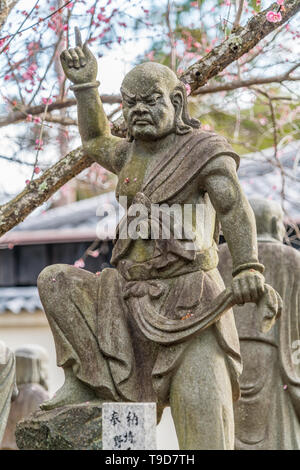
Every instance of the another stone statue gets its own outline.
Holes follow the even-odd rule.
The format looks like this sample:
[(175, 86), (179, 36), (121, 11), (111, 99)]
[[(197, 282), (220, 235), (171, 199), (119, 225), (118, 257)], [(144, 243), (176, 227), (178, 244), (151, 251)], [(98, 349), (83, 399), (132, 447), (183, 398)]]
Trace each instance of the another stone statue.
[[(261, 333), (257, 320), (257, 307), (251, 302), (242, 307), (235, 307), (234, 312), (241, 345), (241, 354), (244, 368), (241, 377), (241, 399), (234, 405), (236, 437), (235, 444), (236, 449), (300, 449), (300, 253), (292, 247), (283, 244), (284, 228), (282, 210), (278, 204), (268, 200), (254, 199), (250, 201), (256, 218), (258, 239), (258, 251), (260, 260), (266, 267), (266, 281), (276, 288), (283, 300), (283, 308), (281, 317), (273, 329), (266, 333)], [(226, 285), (230, 285), (232, 263), (227, 245), (221, 245), (219, 268)]]
[(15, 398), (18, 394), (15, 382), (15, 359), (14, 355), (10, 349), (0, 340), (0, 442), (1, 442), (6, 426), (11, 404), (11, 400)]
[(17, 399), (13, 401), (10, 411), (4, 436), (0, 446), (0, 449), (14, 450), (18, 450), (15, 437), (15, 432), (17, 423), (28, 416), (39, 407), (40, 404), (49, 398), (48, 389), (48, 371), (47, 369), (48, 355), (45, 349), (38, 345), (29, 344), (21, 347), (15, 351), (16, 363), (16, 380), (19, 393)]
[[(223, 137), (201, 130), (199, 122), (189, 116), (185, 86), (170, 69), (160, 64), (151, 62), (140, 65), (127, 74), (122, 84), (123, 112), (128, 129), (128, 139), (113, 137), (97, 89), (97, 61), (86, 44), (82, 45), (78, 29), (76, 48), (63, 52), (61, 58), (65, 74), (75, 84), (71, 87), (77, 97), (79, 128), (85, 153), (119, 177), (116, 196), (126, 196), (129, 204), (128, 214), (120, 224), (111, 262), (117, 269), (106, 269), (98, 276), (68, 265), (49, 266), (39, 275), (38, 284), (40, 296), (55, 339), (58, 363), (65, 371), (65, 383), (51, 400), (43, 404), (43, 409), (48, 410), (92, 400), (109, 401), (157, 402), (160, 415), (164, 407), (170, 404), (181, 449), (232, 449), (234, 445), (233, 402), (239, 397), (238, 378), (241, 368), (238, 337), (231, 308), (235, 302), (260, 301), (265, 291), (262, 312), (269, 305), (273, 308), (272, 315), (277, 313), (277, 294), (264, 284), (263, 267), (258, 261), (254, 215), (239, 184), (236, 172), (239, 157)], [(224, 285), (217, 269), (218, 220), (220, 221), (231, 251), (234, 277), (230, 290), (223, 292)], [(165, 231), (152, 205), (163, 204), (179, 206), (179, 214), (174, 216), (170, 237), (153, 237), (149, 228), (151, 224)], [(137, 219), (144, 236), (123, 236), (124, 231), (136, 222), (133, 209), (136, 203), (149, 214)], [(176, 236), (177, 223), (185, 209), (192, 217), (181, 238)], [(200, 230), (196, 228), (196, 207), (201, 207)]]

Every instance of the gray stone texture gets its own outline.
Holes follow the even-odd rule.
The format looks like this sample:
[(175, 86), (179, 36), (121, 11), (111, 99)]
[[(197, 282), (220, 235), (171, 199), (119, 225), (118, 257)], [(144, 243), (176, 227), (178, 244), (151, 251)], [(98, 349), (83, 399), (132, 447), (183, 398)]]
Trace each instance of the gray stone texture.
[(16, 381), (19, 393), (17, 398), (12, 402), (3, 439), (0, 445), (0, 449), (11, 450), (18, 450), (15, 438), (15, 432), (17, 423), (28, 416), (38, 408), (40, 404), (49, 398), (48, 391), (48, 370), (47, 365), (48, 359), (48, 355), (45, 349), (38, 345), (34, 344), (28, 344), (21, 347), (15, 351), (16, 365)]
[[(282, 210), (279, 204), (273, 201), (253, 198), (250, 202), (254, 211), (257, 227), (259, 258), (266, 268), (265, 274), (266, 282), (272, 285), (279, 293), (283, 301), (282, 315), (270, 331), (261, 331), (258, 307), (253, 303), (248, 303), (243, 306), (234, 306), (234, 313), (241, 346), (241, 352), (243, 363), (243, 372), (240, 378), (241, 398), (234, 404), (235, 426), (235, 450), (300, 450), (300, 254), (298, 250), (283, 244), (283, 237), (285, 233)], [(219, 268), (226, 285), (230, 285), (232, 264), (228, 246), (224, 244), (219, 247), (220, 263)]]
[(48, 411), (47, 412), (39, 410), (28, 418), (23, 420), (17, 425), (16, 434), (16, 440), (19, 449), (44, 450), (102, 450), (102, 403), (84, 403), (79, 405), (70, 405)]
[(12, 351), (0, 340), (0, 443), (2, 439), (6, 428), (7, 420), (9, 415), (11, 403), (12, 398), (16, 398), (17, 392), (15, 381), (15, 357)]

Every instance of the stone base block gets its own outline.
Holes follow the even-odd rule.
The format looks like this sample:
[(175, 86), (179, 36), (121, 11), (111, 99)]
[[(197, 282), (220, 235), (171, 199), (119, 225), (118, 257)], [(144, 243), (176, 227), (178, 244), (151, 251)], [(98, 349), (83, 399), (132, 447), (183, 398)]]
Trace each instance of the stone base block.
[(88, 402), (80, 405), (69, 405), (47, 411), (38, 410), (27, 418), (18, 423), (16, 431), (16, 441), (19, 449), (26, 450), (102, 450), (102, 403)]

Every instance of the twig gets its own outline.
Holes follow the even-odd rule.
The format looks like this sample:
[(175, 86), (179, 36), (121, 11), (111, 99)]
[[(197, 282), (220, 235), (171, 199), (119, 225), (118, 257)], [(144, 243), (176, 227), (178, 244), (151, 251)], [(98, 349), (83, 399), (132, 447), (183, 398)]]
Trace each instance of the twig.
[(271, 98), (269, 94), (265, 91), (258, 89), (255, 88), (255, 91), (260, 94), (266, 97), (267, 98), (270, 111), (271, 118), (273, 126), (273, 130), (274, 152), (274, 158), (276, 162), (276, 166), (278, 167), (280, 171), (282, 184), (281, 191), (281, 205), (283, 210), (285, 210), (284, 204), (285, 200), (285, 184), (286, 186), (285, 174), (283, 166), (279, 159), (278, 152), (278, 134), (277, 127), (276, 116), (273, 103)]
[(244, 0), (239, 0), (239, 3), (235, 19), (233, 25), (232, 32), (236, 31), (238, 28), (239, 27), (242, 14), (243, 10), (244, 2)]
[[(294, 66), (291, 71), (284, 74), (271, 77), (262, 77), (254, 78), (246, 80), (233, 80), (232, 82), (219, 85), (211, 85), (200, 88), (193, 93), (193, 95), (201, 95), (214, 93), (226, 91), (231, 91), (240, 88), (248, 88), (254, 85), (258, 85), (274, 83), (281, 83), (284, 81), (300, 81), (300, 76), (293, 77), (289, 75), (294, 70)], [(300, 63), (296, 66), (299, 67)]]
[[(69, 4), (74, 0), (69, 0), (60, 8), (59, 8), (47, 16), (38, 20), (37, 22), (21, 30), (17, 29), (19, 30), (15, 33), (6, 35), (6, 36), (0, 38), (0, 40), (6, 39), (10, 37), (11, 38), (8, 44), (6, 44), (4, 48), (1, 50), (0, 54), (6, 49), (8, 45), (11, 41), (16, 35), (24, 32), (35, 27), (36, 26), (44, 22), (66, 7)], [(29, 15), (25, 18), (27, 19), (29, 16)]]
[(169, 33), (168, 33), (170, 44), (170, 67), (175, 73), (176, 69), (176, 51), (174, 33), (171, 24), (171, 20), (170, 18), (172, 6), (172, 1), (168, 0), (167, 7), (166, 16), (166, 20)]
[(31, 168), (34, 164), (29, 162), (23, 161), (19, 159), (13, 157), (9, 157), (2, 155), (0, 155), (0, 159), (2, 159), (10, 162), (11, 163), (15, 163), (23, 165), (31, 166)]
[(265, 10), (250, 18), (245, 27), (239, 29), (228, 38), (201, 59), (186, 70), (180, 77), (183, 82), (190, 85), (192, 94), (201, 87), (206, 84), (208, 80), (218, 74), (230, 64), (249, 51), (262, 39), (286, 22), (300, 10), (300, 0), (285, 0), (285, 11), (282, 12), (282, 19), (280, 23), (272, 23), (268, 21), (266, 16), (268, 12), (279, 6), (275, 3)]
[[(45, 105), (38, 105), (25, 108), (11, 113), (6, 116), (0, 118), (0, 127), (2, 127), (22, 121), (23, 121), (30, 115), (38, 115), (42, 114), (45, 110)], [(56, 110), (70, 107), (76, 105), (77, 103), (75, 98), (71, 98), (64, 101), (58, 101), (51, 103), (48, 107), (49, 112)], [(122, 100), (120, 95), (102, 95), (101, 99), (103, 103), (111, 104), (120, 103)]]
[(48, 72), (50, 69), (55, 58), (56, 53), (60, 44), (60, 42), (63, 36), (63, 31), (61, 31), (56, 44), (52, 55), (48, 63), (43, 76), (39, 82), (38, 86), (28, 104), (28, 106), (30, 106), (34, 100), (38, 93), (46, 77)]
[(16, 35), (22, 32), (21, 29), (24, 24), (34, 11), (39, 2), (39, 0), (37, 0), (33, 7), (30, 11), (28, 15), (26, 15), (26, 16), (17, 30), (14, 34), (5, 36), (5, 39), (9, 37), (10, 37), (10, 39), (6, 45), (5, 43), (5, 45), (0, 52), (1, 55), (4, 50), (8, 50), (9, 45)]
[(35, 160), (34, 166), (31, 178), (31, 182), (33, 180), (38, 161), (39, 152), (41, 148), (42, 144), (42, 140), (44, 128), (45, 117), (46, 117), (50, 99), (52, 94), (53, 89), (55, 85), (53, 85), (46, 104), (44, 113), (40, 129), (39, 137), (37, 146), (37, 150)]

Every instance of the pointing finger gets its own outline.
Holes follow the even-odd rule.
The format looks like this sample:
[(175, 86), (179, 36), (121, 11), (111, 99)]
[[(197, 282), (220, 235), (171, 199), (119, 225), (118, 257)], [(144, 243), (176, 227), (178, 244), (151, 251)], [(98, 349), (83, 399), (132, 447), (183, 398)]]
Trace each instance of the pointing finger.
[(75, 43), (77, 47), (82, 47), (82, 39), (80, 31), (78, 27), (75, 27)]
[(88, 42), (86, 41), (82, 47), (83, 52), (85, 56), (87, 59), (92, 58), (93, 58), (93, 55), (88, 46)]

